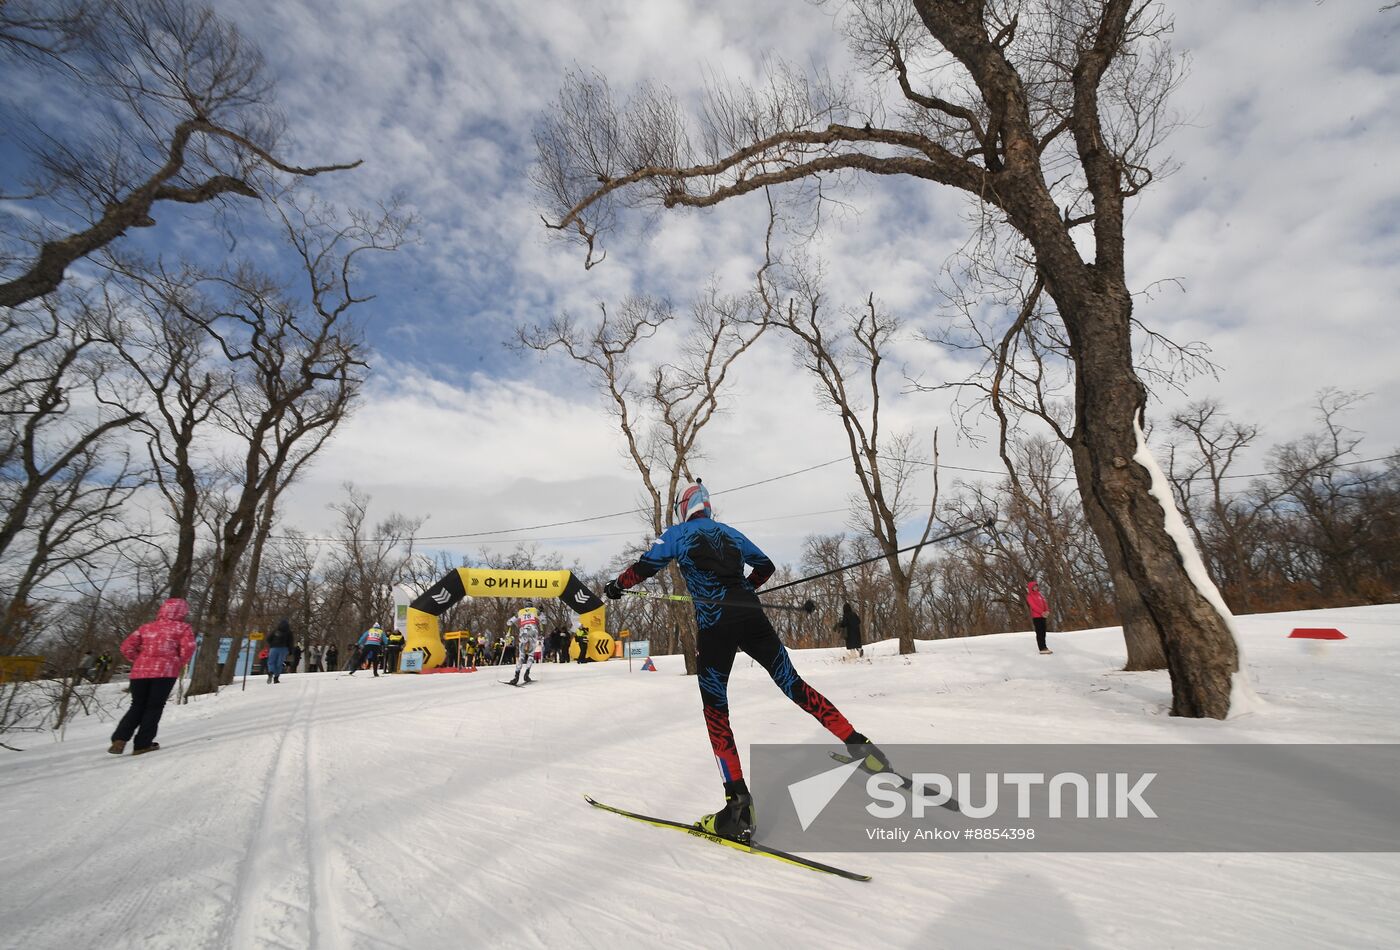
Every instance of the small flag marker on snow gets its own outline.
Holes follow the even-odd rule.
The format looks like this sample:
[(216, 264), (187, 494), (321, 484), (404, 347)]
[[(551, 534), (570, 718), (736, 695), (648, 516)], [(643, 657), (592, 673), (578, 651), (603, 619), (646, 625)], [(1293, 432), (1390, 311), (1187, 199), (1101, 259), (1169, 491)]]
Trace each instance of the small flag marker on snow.
[(651, 658), (649, 656), (641, 668), (642, 671), (656, 671), (656, 668)]

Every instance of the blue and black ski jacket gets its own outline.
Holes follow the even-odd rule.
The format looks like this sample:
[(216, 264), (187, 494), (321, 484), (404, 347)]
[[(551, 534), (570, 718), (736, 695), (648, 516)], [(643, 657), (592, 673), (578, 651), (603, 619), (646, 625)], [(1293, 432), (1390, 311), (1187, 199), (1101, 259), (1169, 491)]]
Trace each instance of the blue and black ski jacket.
[[(691, 596), (704, 599), (757, 605), (755, 590), (770, 578), (776, 566), (756, 545), (736, 529), (704, 516), (697, 516), (686, 522), (669, 527), (642, 557), (618, 577), (618, 586), (628, 589), (657, 573), (673, 560), (677, 563)], [(703, 630), (718, 625), (723, 613), (723, 605), (696, 602), (695, 607), (699, 629)], [(747, 579), (742, 572), (746, 564), (753, 568)]]

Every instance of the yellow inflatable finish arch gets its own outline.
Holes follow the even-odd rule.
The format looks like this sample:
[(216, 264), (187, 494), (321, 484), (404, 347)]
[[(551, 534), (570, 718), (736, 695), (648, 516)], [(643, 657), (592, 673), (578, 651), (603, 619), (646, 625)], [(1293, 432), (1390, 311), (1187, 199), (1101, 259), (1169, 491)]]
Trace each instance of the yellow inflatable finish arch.
[(405, 653), (420, 648), (425, 654), (424, 668), (438, 668), (446, 657), (446, 651), (440, 635), (439, 616), (464, 597), (531, 598), (557, 597), (579, 615), (579, 623), (589, 630), (588, 653), (593, 660), (606, 660), (612, 656), (613, 644), (605, 625), (605, 606), (600, 598), (567, 570), (541, 571), (464, 568), (454, 570), (412, 601), (407, 610)]

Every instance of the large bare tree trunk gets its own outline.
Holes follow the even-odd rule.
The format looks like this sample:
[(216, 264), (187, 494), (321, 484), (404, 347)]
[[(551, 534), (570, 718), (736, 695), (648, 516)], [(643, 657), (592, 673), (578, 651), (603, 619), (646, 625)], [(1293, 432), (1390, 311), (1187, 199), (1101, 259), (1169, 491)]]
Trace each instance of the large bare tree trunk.
[(1074, 457), (1079, 485), (1088, 507), (1101, 506), (1107, 530), (1096, 532), (1110, 563), (1121, 563), (1133, 587), (1139, 592), (1149, 622), (1155, 629), (1172, 676), (1173, 715), (1224, 718), (1229, 712), (1233, 676), (1238, 668), (1238, 650), (1227, 623), (1189, 578), (1175, 541), (1166, 531), (1164, 508), (1150, 492), (1151, 474), (1133, 458), (1139, 450), (1138, 427), (1145, 402), (1145, 389), (1132, 370), (1130, 334), (1131, 297), (1124, 286), (1104, 288), (1098, 293), (1067, 306), (1068, 300), (1059, 300), (1076, 358), (1076, 417)]
[(177, 526), (176, 551), (169, 574), (169, 597), (188, 599), (192, 575), (196, 543), (197, 493), (191, 472), (188, 485), (182, 484), (182, 496), (176, 516)]
[[(1124, 671), (1144, 671), (1165, 669), (1167, 664), (1159, 633), (1121, 557), (1121, 550), (1115, 545), (1103, 546), (1106, 564), (1110, 575), (1114, 600), (1122, 627), (1127, 656)], [(1081, 494), (1085, 516), (1096, 537), (1102, 539), (1112, 532), (1111, 521), (1093, 493)], [(1083, 448), (1077, 442), (1072, 448)], [(1080, 467), (1076, 461), (1076, 472)]]
[(217, 692), (219, 681), (217, 666), (218, 642), (229, 630), (229, 607), (236, 570), (247, 540), (242, 544), (226, 543), (215, 563), (210, 587), (209, 608), (203, 619), (202, 639), (186, 696)]
[[(231, 639), (229, 657), (221, 676), (221, 685), (228, 685), (232, 683), (243, 640), (252, 621), (266, 540), (271, 530), (274, 519), (276, 497), (280, 492), (280, 486), (273, 489), (260, 514), (244, 582), (244, 592), (234, 625), (229, 632)], [(307, 632), (304, 628), (298, 636), (304, 638)]]
[[(908, 655), (917, 652), (914, 641), (915, 627), (914, 615), (909, 602), (911, 582), (909, 576), (901, 570), (891, 569), (891, 580), (894, 591), (893, 603), (898, 637), (900, 655)], [(896, 557), (892, 556), (888, 561), (896, 561)]]
[[(678, 612), (677, 624), (678, 644), (684, 662), (686, 675), (691, 676), (698, 674), (697, 650), (698, 646), (698, 626), (694, 611), (687, 608)], [(689, 593), (679, 569), (673, 561), (664, 572), (668, 580), (663, 586), (663, 590), (668, 587), (679, 593)]]

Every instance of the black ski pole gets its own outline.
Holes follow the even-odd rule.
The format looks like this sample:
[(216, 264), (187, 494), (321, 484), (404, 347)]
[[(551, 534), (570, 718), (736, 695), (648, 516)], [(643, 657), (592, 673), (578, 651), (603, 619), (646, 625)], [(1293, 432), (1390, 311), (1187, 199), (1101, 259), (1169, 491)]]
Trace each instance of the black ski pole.
[[(766, 595), (788, 588), (849, 570), (853, 568), (885, 559), (887, 555), (882, 554), (770, 588), (766, 588), (760, 592)], [(995, 517), (967, 528), (923, 541), (895, 550), (894, 554), (904, 553), (928, 545), (948, 540), (981, 530), (990, 529), (995, 523)]]
[(800, 605), (789, 605), (764, 603), (754, 604), (715, 599), (699, 598), (686, 595), (653, 593), (648, 591), (626, 590), (625, 594), (638, 597), (670, 601), (707, 604), (753, 609), (773, 609), (812, 613), (818, 608), (815, 602), (809, 599)]

